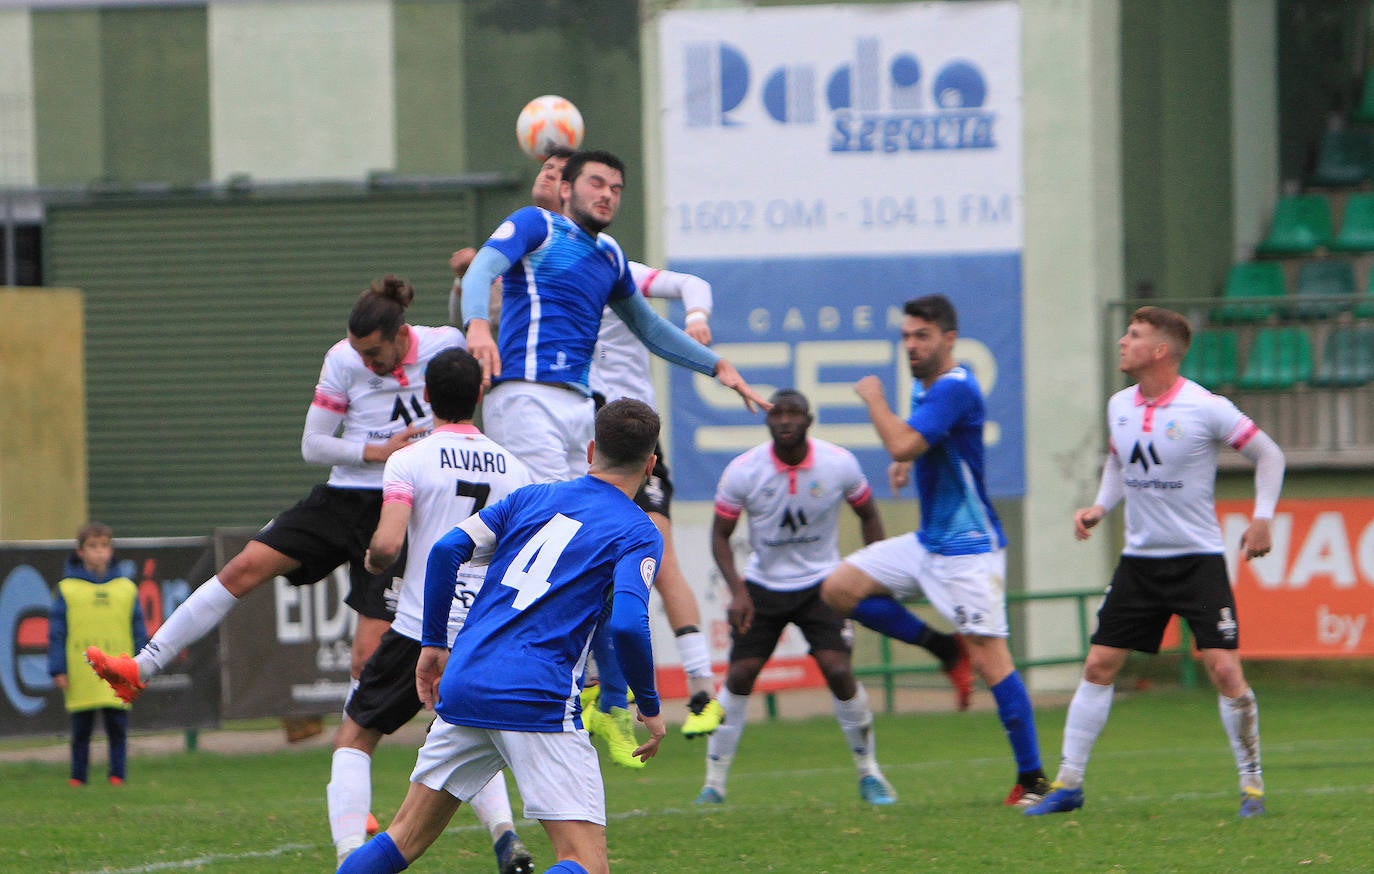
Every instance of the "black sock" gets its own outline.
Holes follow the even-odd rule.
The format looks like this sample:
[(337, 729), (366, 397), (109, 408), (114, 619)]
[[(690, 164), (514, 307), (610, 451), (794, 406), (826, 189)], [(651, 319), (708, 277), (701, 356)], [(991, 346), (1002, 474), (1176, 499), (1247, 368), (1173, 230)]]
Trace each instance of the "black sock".
[(954, 636), (936, 630), (927, 626), (923, 631), (916, 644), (926, 649), (939, 660), (945, 669), (951, 668), (958, 660), (959, 650)]

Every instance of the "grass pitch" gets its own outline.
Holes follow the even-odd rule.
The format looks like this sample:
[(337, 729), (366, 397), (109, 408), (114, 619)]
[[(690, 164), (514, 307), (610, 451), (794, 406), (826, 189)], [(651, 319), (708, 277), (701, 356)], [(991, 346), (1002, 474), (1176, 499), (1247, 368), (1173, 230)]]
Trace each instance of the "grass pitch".
[[(737, 871), (842, 872), (1165, 872), (1374, 871), (1374, 845), (1369, 827), (1374, 800), (1374, 699), (1363, 684), (1257, 679), (1270, 814), (1254, 821), (1236, 819), (1239, 791), (1211, 689), (1162, 688), (1119, 696), (1089, 769), (1086, 807), (1072, 814), (1030, 819), (999, 804), (1013, 781), (1010, 753), (993, 712), (879, 716), (878, 756), (901, 798), (894, 807), (872, 808), (860, 802), (850, 756), (832, 718), (750, 723), (736, 760), (725, 806), (704, 810), (691, 803), (701, 785), (705, 744), (672, 735), (646, 770), (634, 773), (605, 764), (612, 870), (694, 874)], [(314, 748), (253, 756), (225, 756), (203, 752), (132, 759), (130, 784), (116, 789), (94, 779), (84, 790), (66, 787), (66, 764), (0, 764), (0, 872), (266, 872), (334, 870), (323, 799), (330, 752)], [(495, 871), (490, 844), (469, 812), (461, 809), (448, 831), (411, 870), (418, 872)], [(402, 797), (415, 752), (402, 744), (382, 745), (374, 765), (374, 809), (385, 824)], [(1037, 710), (1042, 751), (1050, 773), (1058, 756), (1063, 708)], [(520, 826), (541, 870), (553, 859), (536, 822)]]

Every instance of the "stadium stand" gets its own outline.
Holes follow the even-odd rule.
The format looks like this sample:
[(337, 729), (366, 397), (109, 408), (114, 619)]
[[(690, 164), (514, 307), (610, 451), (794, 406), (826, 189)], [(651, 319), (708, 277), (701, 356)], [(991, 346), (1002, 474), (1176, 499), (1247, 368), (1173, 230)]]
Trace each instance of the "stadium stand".
[(1277, 202), (1268, 234), (1255, 250), (1257, 254), (1266, 257), (1288, 257), (1314, 254), (1328, 246), (1332, 238), (1332, 220), (1330, 208), (1327, 198), (1320, 194), (1307, 194), (1283, 195)]
[(1212, 309), (1209, 319), (1222, 323), (1248, 323), (1265, 321), (1277, 315), (1280, 308), (1273, 304), (1262, 302), (1233, 302), (1238, 299), (1272, 298), (1281, 300), (1287, 297), (1286, 279), (1281, 265), (1276, 262), (1247, 262), (1235, 264), (1231, 267), (1222, 292), (1223, 300), (1232, 300)]
[(1336, 317), (1351, 307), (1349, 299), (1357, 293), (1353, 263), (1345, 258), (1304, 261), (1300, 266), (1295, 291), (1296, 305), (1293, 310), (1297, 317), (1303, 319), (1328, 319)]
[(1358, 387), (1374, 381), (1374, 328), (1364, 327), (1341, 326), (1331, 330), (1324, 344), (1321, 359), (1312, 378), (1312, 385), (1331, 388)]
[(1301, 327), (1274, 327), (1258, 329), (1252, 340), (1243, 372), (1238, 383), (1240, 389), (1275, 390), (1289, 389), (1311, 380), (1313, 369), (1311, 345), (1307, 332)]
[(1181, 371), (1184, 376), (1213, 391), (1236, 383), (1239, 373), (1238, 339), (1235, 330), (1203, 330), (1195, 334), (1189, 351), (1182, 364)]
[(1331, 249), (1344, 252), (1365, 252), (1374, 251), (1374, 192), (1355, 192), (1347, 196), (1339, 231), (1330, 244)]
[(1340, 188), (1358, 186), (1370, 179), (1371, 161), (1374, 157), (1374, 145), (1369, 131), (1362, 128), (1344, 128), (1325, 131), (1319, 142), (1315, 164), (1310, 180), (1311, 186)]

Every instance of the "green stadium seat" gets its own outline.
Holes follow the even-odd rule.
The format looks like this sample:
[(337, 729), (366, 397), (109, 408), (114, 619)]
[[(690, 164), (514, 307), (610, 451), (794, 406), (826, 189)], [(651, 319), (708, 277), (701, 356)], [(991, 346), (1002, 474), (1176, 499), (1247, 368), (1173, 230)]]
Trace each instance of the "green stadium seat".
[(1347, 199), (1339, 233), (1331, 243), (1330, 248), (1334, 250), (1353, 252), (1374, 251), (1374, 192), (1358, 192), (1350, 195)]
[(1351, 115), (1353, 120), (1363, 122), (1374, 122), (1374, 65), (1364, 72), (1364, 81), (1360, 103)]
[(1313, 385), (1328, 387), (1348, 387), (1361, 386), (1374, 380), (1374, 328), (1346, 326), (1333, 329), (1328, 337), (1324, 346), (1321, 360), (1312, 379)]
[(1188, 353), (1181, 365), (1181, 374), (1211, 390), (1235, 384), (1239, 374), (1238, 342), (1235, 332), (1230, 330), (1208, 330), (1195, 333)]
[(1333, 318), (1351, 307), (1347, 301), (1328, 300), (1332, 298), (1351, 297), (1356, 294), (1355, 276), (1352, 262), (1346, 259), (1306, 261), (1300, 266), (1295, 293), (1297, 304), (1293, 311), (1301, 319), (1320, 319)]
[(1316, 162), (1311, 179), (1311, 185), (1323, 187), (1357, 187), (1370, 178), (1371, 160), (1374, 156), (1369, 130), (1357, 128), (1325, 131), (1319, 143)]
[[(1234, 299), (1273, 298), (1281, 300), (1287, 297), (1286, 281), (1281, 264), (1274, 262), (1246, 262), (1233, 265), (1229, 272), (1222, 294), (1223, 300)], [(1223, 323), (1243, 323), (1263, 321), (1277, 314), (1281, 308), (1273, 304), (1260, 301), (1248, 303), (1226, 302), (1210, 311), (1210, 320)]]
[(1267, 390), (1287, 389), (1308, 381), (1312, 377), (1313, 365), (1310, 341), (1305, 329), (1294, 327), (1263, 328), (1256, 332), (1249, 350), (1244, 370), (1238, 382), (1239, 388)]
[(1366, 284), (1365, 293), (1362, 297), (1361, 302), (1357, 303), (1353, 310), (1353, 317), (1363, 319), (1374, 318), (1374, 269), (1371, 269), (1368, 280)]
[(1332, 241), (1332, 222), (1330, 209), (1326, 196), (1318, 194), (1299, 194), (1281, 197), (1276, 205), (1268, 236), (1257, 248), (1257, 254), (1275, 257), (1309, 255), (1326, 246)]

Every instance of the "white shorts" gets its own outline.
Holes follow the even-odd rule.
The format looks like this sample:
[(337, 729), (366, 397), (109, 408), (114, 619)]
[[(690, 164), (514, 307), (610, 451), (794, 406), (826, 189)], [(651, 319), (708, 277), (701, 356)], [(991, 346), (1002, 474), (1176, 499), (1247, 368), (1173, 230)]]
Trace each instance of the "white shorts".
[(570, 389), (541, 383), (511, 381), (499, 383), (486, 394), (482, 404), (483, 432), (491, 439), (521, 460), (537, 482), (565, 481), (582, 476), (588, 472), (587, 446), (594, 437), (594, 401)]
[(1005, 601), (1005, 578), (1006, 558), (1004, 550), (978, 554), (947, 556), (928, 552), (914, 534), (905, 534), (872, 544), (846, 557), (843, 561), (864, 572), (900, 599), (923, 595), (961, 634), (1006, 638), (1009, 633)]
[(604, 789), (598, 758), (586, 732), (525, 732), (457, 726), (436, 717), (419, 752), (411, 780), (437, 791), (446, 791), (466, 803), (503, 768), (510, 769), (524, 803), (524, 817), (533, 819), (588, 821), (602, 826), (606, 825)]

